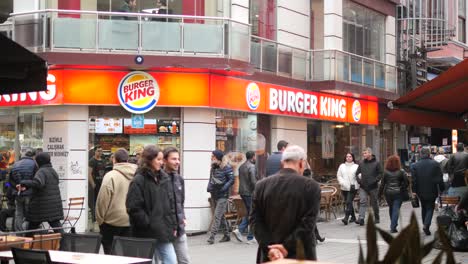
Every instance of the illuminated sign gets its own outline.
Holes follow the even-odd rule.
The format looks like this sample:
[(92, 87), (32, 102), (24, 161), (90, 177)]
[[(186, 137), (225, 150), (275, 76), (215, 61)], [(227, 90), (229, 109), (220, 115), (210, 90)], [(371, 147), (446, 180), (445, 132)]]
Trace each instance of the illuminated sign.
[(149, 74), (145, 72), (138, 71), (134, 71), (129, 73), (123, 77), (118, 87), (117, 93), (120, 104), (128, 111), (132, 113), (139, 114), (145, 113), (149, 111), (155, 107), (159, 99), (159, 87), (155, 79)]

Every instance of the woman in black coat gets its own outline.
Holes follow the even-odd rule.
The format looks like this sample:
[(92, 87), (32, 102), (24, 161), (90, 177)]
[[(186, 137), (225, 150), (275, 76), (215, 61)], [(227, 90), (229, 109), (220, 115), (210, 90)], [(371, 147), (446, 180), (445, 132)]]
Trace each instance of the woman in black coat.
[[(36, 155), (35, 159), (39, 168), (32, 180), (21, 180), (19, 188), (24, 191), (27, 188), (32, 188), (33, 191), (28, 213), (25, 219), (29, 221), (29, 230), (38, 229), (42, 222), (48, 222), (51, 227), (57, 228), (63, 227), (60, 221), (64, 219), (62, 201), (59, 186), (59, 176), (52, 166), (49, 153), (42, 152)], [(53, 231), (63, 233), (63, 229), (55, 230)]]
[(400, 158), (394, 154), (388, 158), (386, 163), (383, 177), (381, 186), (379, 192), (381, 194), (383, 190), (389, 209), (389, 213), (391, 221), (390, 228), (390, 233), (396, 233), (398, 224), (399, 212), (403, 201), (409, 200), (408, 187), (409, 182), (406, 174), (401, 168)]
[(162, 264), (176, 264), (177, 260), (175, 250), (172, 243), (177, 237), (177, 230), (178, 224), (176, 214), (173, 186), (170, 176), (162, 170), (163, 160), (163, 154), (161, 150), (152, 144), (144, 148), (138, 169), (134, 178), (130, 184), (127, 196), (126, 203), (127, 211), (129, 215), (131, 228), (134, 236), (137, 237), (152, 238), (157, 240), (157, 245), (155, 257), (162, 261)]

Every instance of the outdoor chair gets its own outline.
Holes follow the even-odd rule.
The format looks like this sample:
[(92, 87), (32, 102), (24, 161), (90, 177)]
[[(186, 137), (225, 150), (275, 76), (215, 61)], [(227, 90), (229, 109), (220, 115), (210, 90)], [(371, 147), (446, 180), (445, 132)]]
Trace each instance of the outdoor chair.
[(60, 246), (60, 243), (62, 235), (59, 233), (53, 233), (49, 234), (37, 234), (33, 236), (33, 239), (31, 247), (32, 249), (51, 250), (59, 250)]
[(458, 204), (460, 200), (460, 197), (456, 196), (454, 197), (443, 195), (445, 196), (440, 196), (440, 208), (444, 207), (443, 206), (443, 205), (450, 206), (454, 206)]
[(13, 255), (14, 263), (17, 264), (52, 264), (52, 262), (48, 251), (40, 250), (34, 250), (18, 248), (11, 248), (12, 253)]
[(88, 253), (99, 253), (101, 242), (102, 235), (98, 234), (84, 234), (64, 233), (60, 245), (60, 250), (65, 251), (77, 252)]
[(156, 239), (142, 238), (124, 237), (118, 236), (114, 236), (112, 245), (111, 254), (112, 255), (125, 256), (130, 257), (147, 258), (152, 259), (156, 248)]
[(336, 187), (333, 186), (323, 185), (320, 187), (321, 191), (320, 210), (321, 212), (325, 212), (325, 218), (327, 221), (330, 220), (331, 213), (333, 213), (336, 219), (336, 215), (332, 208), (333, 204), (333, 197), (336, 195), (337, 191)]
[(63, 221), (63, 226), (68, 225), (72, 228), (72, 232), (74, 232), (74, 228), (76, 224), (79, 220), (82, 214), (83, 210), (85, 210), (84, 205), (85, 197), (71, 197), (73, 198), (69, 198), (68, 207), (63, 209), (67, 210), (65, 217)]

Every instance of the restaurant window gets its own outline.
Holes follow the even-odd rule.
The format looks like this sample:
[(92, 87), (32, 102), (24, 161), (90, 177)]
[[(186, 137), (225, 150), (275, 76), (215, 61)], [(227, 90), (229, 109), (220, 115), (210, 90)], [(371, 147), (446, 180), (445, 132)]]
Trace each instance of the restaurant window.
[(249, 13), (250, 20), (249, 22), (252, 26), (252, 35), (272, 40), (276, 40), (276, 0), (259, 0), (257, 1), (250, 1), (250, 15)]
[(464, 0), (459, 0), (458, 3), (458, 41), (465, 43), (466, 43), (466, 1)]
[(365, 7), (347, 0), (343, 2), (343, 49), (348, 52), (362, 56), (380, 61), (384, 61), (385, 57), (384, 55), (385, 51), (385, 41), (384, 37), (385, 31), (385, 15), (379, 13), (371, 10)]

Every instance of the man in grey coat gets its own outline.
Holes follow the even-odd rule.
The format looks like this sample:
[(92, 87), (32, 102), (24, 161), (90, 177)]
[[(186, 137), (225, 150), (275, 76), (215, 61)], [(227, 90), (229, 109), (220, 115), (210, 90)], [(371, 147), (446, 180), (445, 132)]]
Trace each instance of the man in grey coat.
[[(246, 160), (239, 168), (239, 193), (244, 203), (246, 210), (249, 215), (250, 211), (252, 199), (252, 194), (254, 190), (257, 179), (258, 181), (256, 166), (255, 167), (256, 159), (255, 152), (249, 150), (246, 154)], [(241, 233), (248, 227), (248, 220), (246, 216), (242, 221), (238, 228), (233, 231), (233, 233), (238, 241), (242, 242), (243, 241)], [(247, 243), (252, 245), (256, 241), (254, 238), (250, 228), (247, 238)]]

